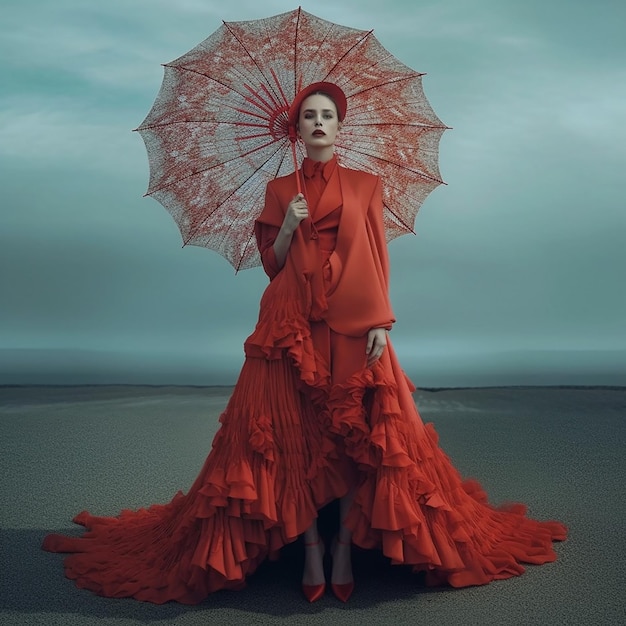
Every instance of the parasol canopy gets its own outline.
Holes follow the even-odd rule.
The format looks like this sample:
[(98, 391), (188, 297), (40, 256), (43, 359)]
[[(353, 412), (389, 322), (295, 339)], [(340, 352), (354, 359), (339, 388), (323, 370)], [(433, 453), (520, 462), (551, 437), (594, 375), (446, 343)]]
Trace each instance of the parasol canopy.
[[(262, 209), (266, 184), (275, 177), (293, 173), (292, 147), (288, 130), (288, 109), (300, 89), (318, 81), (334, 82), (347, 96), (347, 114), (334, 149), (342, 166), (377, 174), (383, 181), (384, 218), (387, 240), (412, 231), (416, 214), (427, 195), (442, 182), (438, 166), (439, 139), (447, 127), (439, 120), (423, 93), (422, 75), (402, 63), (382, 46), (372, 32), (340, 26), (299, 9), (264, 19), (239, 22), (226, 22), (204, 41), (178, 59), (166, 64), (161, 89), (146, 119), (137, 129), (146, 145), (151, 170), (147, 194), (160, 202), (171, 214), (180, 228), (184, 245), (202, 246), (218, 251), (238, 270), (261, 264), (254, 237), (253, 223)], [(298, 166), (305, 155), (303, 144), (296, 143), (295, 159)]]

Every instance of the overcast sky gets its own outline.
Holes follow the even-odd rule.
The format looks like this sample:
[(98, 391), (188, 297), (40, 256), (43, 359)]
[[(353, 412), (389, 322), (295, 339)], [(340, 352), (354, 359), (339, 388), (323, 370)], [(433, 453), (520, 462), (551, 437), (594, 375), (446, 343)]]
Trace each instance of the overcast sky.
[[(441, 140), (440, 169), (447, 184), (432, 192), (417, 218), (416, 233), (391, 242), (392, 300), (398, 321), (391, 338), (407, 372), (419, 386), (506, 384), (626, 384), (626, 217), (624, 195), (626, 164), (626, 4), (620, 0), (341, 0), (304, 3), (306, 11), (343, 25), (374, 30), (379, 41), (404, 63), (424, 73), (425, 92), (439, 117), (452, 128)], [(153, 199), (143, 197), (149, 179), (143, 140), (131, 130), (142, 122), (160, 88), (163, 64), (188, 51), (226, 21), (257, 19), (297, 8), (288, 1), (128, 0), (3, 0), (0, 18), (0, 383), (75, 383), (94, 382), (232, 384), (242, 363), (242, 344), (254, 326), (266, 277), (259, 268), (234, 274), (232, 267), (214, 251), (182, 246), (179, 232), (170, 215)]]

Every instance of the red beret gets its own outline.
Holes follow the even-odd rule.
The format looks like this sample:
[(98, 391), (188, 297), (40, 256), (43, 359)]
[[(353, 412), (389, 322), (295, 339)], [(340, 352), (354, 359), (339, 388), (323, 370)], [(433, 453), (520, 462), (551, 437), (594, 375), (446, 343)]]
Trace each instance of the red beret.
[(310, 85), (300, 91), (296, 96), (290, 107), (288, 117), (290, 130), (295, 128), (298, 122), (299, 113), (302, 102), (310, 95), (318, 92), (327, 93), (336, 104), (339, 121), (343, 120), (345, 116), (347, 108), (347, 100), (345, 94), (337, 85), (327, 82), (318, 82)]

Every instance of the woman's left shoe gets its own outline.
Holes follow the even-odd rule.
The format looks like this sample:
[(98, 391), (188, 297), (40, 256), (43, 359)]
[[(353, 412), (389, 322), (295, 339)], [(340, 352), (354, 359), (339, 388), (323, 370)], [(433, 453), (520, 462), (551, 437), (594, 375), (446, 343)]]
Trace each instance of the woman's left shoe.
[(354, 582), (343, 584), (339, 584), (331, 583), (331, 588), (335, 596), (341, 601), (345, 603), (349, 600), (354, 590)]
[[(345, 603), (349, 600), (354, 590), (354, 580), (349, 582), (340, 584), (331, 582), (331, 589), (334, 595), (341, 601)], [(344, 542), (337, 536), (334, 541), (331, 552), (334, 560), (335, 553), (339, 544), (345, 546), (351, 546), (351, 542)]]

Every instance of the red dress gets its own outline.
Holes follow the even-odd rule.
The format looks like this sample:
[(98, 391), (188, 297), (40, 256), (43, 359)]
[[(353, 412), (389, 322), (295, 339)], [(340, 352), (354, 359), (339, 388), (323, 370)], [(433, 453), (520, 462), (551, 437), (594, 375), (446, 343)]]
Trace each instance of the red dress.
[(278, 269), (272, 246), (288, 201), (295, 195), (294, 175), (270, 182), (256, 232), (265, 268), (271, 280), (263, 296), (257, 326), (245, 344), (246, 359), (203, 468), (187, 494), (178, 493), (170, 503), (136, 511), (124, 511), (117, 517), (95, 517), (84, 511), (73, 520), (88, 529), (81, 538), (47, 535), (42, 546), (48, 551), (73, 553), (65, 559), (65, 572), (77, 585), (109, 597), (133, 597), (143, 601), (197, 603), (222, 588), (237, 589), (262, 561), (299, 536), (311, 525), (319, 509), (355, 488), (355, 498), (346, 523), (352, 530), (354, 543), (363, 548), (380, 550), (395, 563), (412, 564), (414, 571), (425, 571), (427, 584), (477, 585), (523, 573), (522, 562), (539, 564), (555, 560), (552, 541), (565, 539), (567, 529), (557, 521), (541, 522), (526, 518), (523, 504), (501, 509), (492, 507), (476, 481), (464, 481), (439, 446), (433, 425), (421, 422), (411, 394), (414, 388), (399, 366), (391, 342), (375, 366), (366, 368), (365, 346), (367, 330), (376, 327), (390, 328), (394, 320), (387, 294), (388, 272), (379, 178), (337, 166), (335, 159), (321, 167), (305, 161), (305, 183), (311, 216), (295, 233), (284, 268)]

